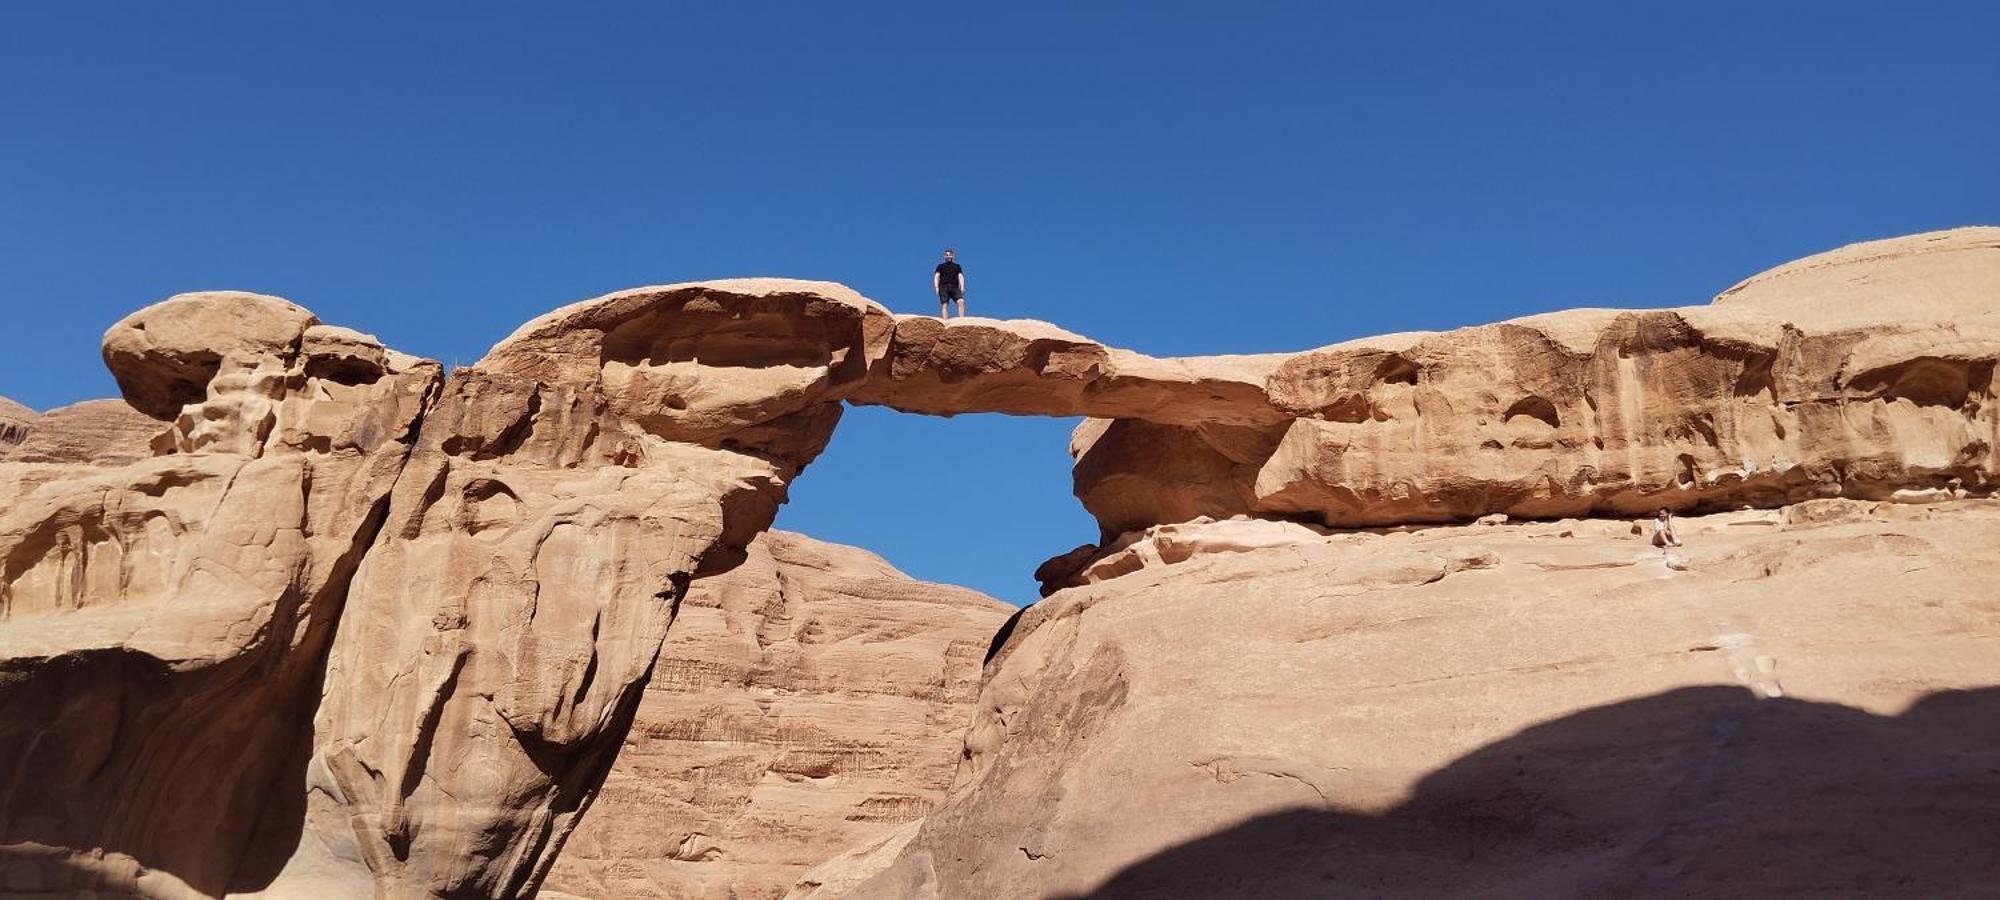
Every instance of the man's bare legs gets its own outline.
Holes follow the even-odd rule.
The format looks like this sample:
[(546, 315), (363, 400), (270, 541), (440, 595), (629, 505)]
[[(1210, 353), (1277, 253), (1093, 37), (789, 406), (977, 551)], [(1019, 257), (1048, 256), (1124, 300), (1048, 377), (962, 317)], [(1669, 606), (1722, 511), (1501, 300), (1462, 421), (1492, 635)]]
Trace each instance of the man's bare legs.
[(962, 318), (966, 316), (965, 301), (962, 297), (957, 300), (957, 313), (958, 317)]
[(950, 308), (949, 301), (941, 298), (940, 303), (940, 319), (948, 319)]

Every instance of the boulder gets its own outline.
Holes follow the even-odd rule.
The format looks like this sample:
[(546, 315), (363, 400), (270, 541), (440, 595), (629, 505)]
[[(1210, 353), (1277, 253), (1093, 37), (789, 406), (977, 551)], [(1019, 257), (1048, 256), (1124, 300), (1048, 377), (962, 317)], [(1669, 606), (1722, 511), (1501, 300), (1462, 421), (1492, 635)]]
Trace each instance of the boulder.
[(174, 418), (186, 404), (202, 401), (217, 373), (252, 366), (263, 358), (293, 358), (305, 329), (319, 322), (311, 312), (283, 298), (238, 291), (209, 291), (178, 295), (129, 315), (108, 329), (102, 341), (103, 358), (125, 398), (137, 410), (164, 421)]
[(584, 823), (568, 843), (545, 886), (590, 897), (781, 897), (805, 870), (846, 849), (866, 846), (930, 809), (942, 798), (958, 762), (984, 656), (993, 635), (1015, 608), (966, 589), (914, 581), (867, 552), (774, 530), (753, 541), (746, 563), (727, 573), (695, 582), (670, 631), (620, 755)]

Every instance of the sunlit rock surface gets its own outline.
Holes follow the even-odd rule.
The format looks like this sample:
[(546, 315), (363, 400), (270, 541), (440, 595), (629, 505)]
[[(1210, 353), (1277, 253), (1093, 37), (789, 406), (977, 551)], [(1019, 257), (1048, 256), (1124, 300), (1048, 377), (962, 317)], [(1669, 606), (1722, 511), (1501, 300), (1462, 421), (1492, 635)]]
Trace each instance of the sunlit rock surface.
[(942, 798), (960, 757), (983, 659), (993, 635), (1015, 608), (970, 590), (912, 580), (867, 552), (773, 530), (752, 543), (748, 560), (732, 572), (695, 582), (670, 632), (629, 734), (604, 788), (549, 878), (548, 888), (589, 897), (761, 898), (782, 896), (805, 870), (846, 849), (867, 845), (930, 809)]
[(1914, 505), (1824, 499), (1789, 508), (1684, 519), (1681, 548), (1656, 548), (1624, 521), (1467, 525), (1292, 539), (1252, 548), (1229, 522), (1183, 529), (1178, 539), (1207, 549), (1053, 595), (1027, 611), (987, 670), (959, 781), (942, 808), (871, 848), (828, 863), (804, 878), (794, 896), (954, 898), (1305, 896), (1951, 896), (2000, 881), (1999, 827), (1988, 802), (2000, 789), (1999, 500)]
[[(0, 891), (48, 896), (527, 896), (539, 887), (609, 777), (604, 830), (583, 832), (567, 892), (766, 895), (820, 858), (797, 892), (870, 897), (1360, 893), (1947, 893), (1992, 882), (1992, 628), (1996, 414), (1995, 229), (1963, 229), (1844, 248), (1751, 278), (1706, 307), (1568, 311), (1438, 334), (1393, 335), (1273, 356), (1153, 359), (1036, 323), (900, 317), (836, 284), (758, 278), (635, 289), (564, 307), (527, 323), (475, 365), (449, 373), (277, 297), (224, 291), (182, 295), (133, 313), (107, 331), (101, 351), (131, 409), (0, 410)], [(789, 485), (829, 441), (845, 401), (937, 414), (1077, 415), (1075, 490), (1105, 534), (1043, 567), (1050, 598), (999, 629), (949, 796), (931, 813), (983, 630), (1003, 611), (971, 596), (903, 581), (856, 553), (779, 538), (753, 553)], [(1661, 506), (1687, 512), (1685, 548), (1652, 548), (1627, 520)]]

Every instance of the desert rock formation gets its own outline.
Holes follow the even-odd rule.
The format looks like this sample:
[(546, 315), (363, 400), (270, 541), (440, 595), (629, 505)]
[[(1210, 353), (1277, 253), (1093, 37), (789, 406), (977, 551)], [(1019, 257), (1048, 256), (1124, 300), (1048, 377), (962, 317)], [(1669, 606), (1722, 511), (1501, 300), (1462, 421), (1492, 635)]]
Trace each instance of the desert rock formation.
[(1409, 333), (1354, 341), (1289, 356), (1264, 381), (1268, 396), (1291, 417), (1278, 426), (1178, 425), (1157, 419), (1086, 422), (1073, 438), (1076, 494), (1098, 519), (1106, 536), (1202, 516), (1283, 517), (1347, 527), (1466, 521), (1491, 513), (1540, 518), (1637, 512), (1661, 505), (1684, 511), (1770, 506), (1825, 496), (1883, 498), (1900, 491), (1987, 493), (2000, 481), (2000, 410), (1991, 405), (2000, 341), (2000, 228), (1972, 228), (1859, 245), (1774, 269), (1725, 292), (1713, 306), (1650, 311), (1572, 310), (1442, 333)]
[[(1752, 815), (1831, 792), (1791, 770), (1910, 780), (1911, 806), (1828, 805), (1823, 822), (1879, 812), (1927, 839), (1871, 866), (1925, 888), (1978, 870), (1955, 798), (1991, 793), (1990, 740), (1926, 761), (1909, 750), (1965, 734), (1993, 684), (1989, 606), (1997, 469), (2000, 229), (1965, 229), (1844, 248), (1751, 278), (1705, 307), (1568, 311), (1438, 334), (1386, 335), (1293, 354), (1156, 360), (1037, 323), (900, 317), (836, 284), (755, 278), (635, 289), (567, 306), (527, 323), (472, 366), (449, 373), (277, 297), (226, 291), (182, 295), (133, 313), (106, 333), (102, 353), (135, 416), (0, 409), (0, 783), (0, 891), (148, 896), (524, 896), (541, 885), (627, 744), (658, 781), (623, 789), (677, 816), (627, 845), (610, 816), (562, 883), (575, 890), (764, 891), (843, 841), (873, 841), (803, 879), (802, 893), (925, 897), (1134, 890), (1222, 876), (1296, 893), (1303, 855), (1356, 861), (1313, 878), (1397, 893), (1533, 884), (1561, 890), (1708, 892), (1813, 821)], [(1041, 572), (1053, 596), (1001, 630), (950, 799), (929, 817), (896, 825), (936, 798), (939, 757), (871, 769), (870, 716), (934, 741), (966, 685), (961, 674), (987, 606), (903, 602), (908, 586), (858, 556), (779, 538), (748, 550), (837, 425), (843, 401), (925, 412), (1089, 416), (1073, 438), (1076, 492), (1105, 533)], [(1704, 514), (1686, 552), (1656, 553), (1611, 519), (1660, 506)], [(1816, 889), (1816, 878), (1872, 878), (1830, 852), (1756, 870), (1759, 890)], [(1480, 866), (1447, 865), (1429, 836), (1467, 834)], [(1890, 746), (1881, 776), (1855, 770), (1867, 747)], [(1722, 833), (1754, 833), (1745, 850), (1702, 843)], [(760, 732), (773, 715), (825, 726)], [(878, 621), (850, 590), (897, 611)], [(741, 745), (697, 747), (710, 727)]]
[[(164, 325), (207, 317), (211, 298), (195, 295), (168, 299), (121, 322), (106, 341), (125, 348), (108, 356), (121, 383), (154, 385), (140, 394), (161, 414), (165, 395), (190, 401), (162, 431), (160, 446), (186, 449), (113, 468), (74, 463), (0, 463), (0, 718), (0, 863), (9, 891), (170, 897), (220, 894), (242, 879), (264, 878), (289, 837), (275, 807), (304, 802), (299, 775), (324, 660), (347, 585), (403, 463), (402, 445), (439, 370), (431, 363), (397, 358), (363, 378), (328, 379), (298, 342), (304, 323), (286, 340), (232, 341)], [(240, 313), (262, 309), (281, 319), (295, 308), (274, 299), (235, 294), (226, 302)], [(159, 341), (126, 341), (143, 323)], [(344, 436), (337, 446), (302, 430), (308, 423), (323, 434)], [(185, 386), (194, 378), (203, 384), (198, 398)]]
[(0, 397), (0, 454), (11, 452), (11, 448), (25, 440), (37, 415), (33, 409), (5, 397)]
[(789, 477), (825, 443), (844, 395), (886, 348), (888, 313), (835, 285), (755, 280), (645, 289), (579, 303), (530, 323), (475, 366), (449, 374), (276, 297), (229, 292), (183, 295), (134, 313), (107, 332), (103, 355), (133, 408), (165, 422), (148, 458), (123, 467), (8, 462), (0, 483), (5, 632), (0, 637), (0, 761), (10, 773), (0, 830), (8, 890), (146, 895), (522, 895), (537, 883), (612, 763), (679, 601), (693, 577), (729, 569), (770, 521)]
[(872, 851), (829, 863), (806, 878), (796, 896), (939, 898), (1534, 895), (1559, 896), (1947, 895), (2000, 878), (1989, 799), (2000, 792), (2000, 638), (1995, 632), (2000, 500), (1916, 505), (1821, 499), (1779, 510), (1729, 513), (1683, 521), (1684, 550), (1656, 550), (1623, 522), (1592, 521), (1438, 527), (1389, 533), (1263, 534), (1228, 523), (1182, 527), (1174, 540), (1200, 549), (1052, 596), (1027, 611), (986, 673), (960, 784), (942, 808)]
[[(49, 463), (78, 463), (105, 466), (125, 465), (152, 456), (151, 442), (166, 430), (160, 422), (136, 411), (121, 399), (98, 399), (79, 402), (11, 421), (4, 404), (0, 404), (0, 460)], [(16, 436), (9, 442), (7, 434)]]
[(913, 581), (867, 552), (774, 530), (760, 537), (739, 569), (695, 582), (671, 629), (625, 745), (589, 815), (567, 845), (546, 886), (552, 890), (599, 898), (675, 897), (780, 898), (805, 870), (841, 849), (867, 845), (936, 805), (951, 782), (972, 713), (981, 665), (993, 634), (1015, 608), (969, 590)]

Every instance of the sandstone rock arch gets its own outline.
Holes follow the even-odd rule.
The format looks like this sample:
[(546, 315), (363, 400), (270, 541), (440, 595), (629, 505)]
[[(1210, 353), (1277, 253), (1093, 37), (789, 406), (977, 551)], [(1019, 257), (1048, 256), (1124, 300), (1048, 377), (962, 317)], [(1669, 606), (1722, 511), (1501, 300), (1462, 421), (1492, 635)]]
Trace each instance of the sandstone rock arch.
[(1754, 277), (1703, 308), (1571, 311), (1439, 334), (1390, 335), (1291, 354), (1161, 360), (1102, 345), (1042, 323), (900, 317), (836, 284), (759, 278), (641, 288), (567, 306), (526, 324), (475, 364), (449, 373), (275, 297), (236, 293), (181, 295), (133, 314), (106, 333), (104, 355), (132, 407), (163, 421), (148, 458), (114, 469), (55, 462), (0, 462), (0, 618), (0, 771), (18, 773), (0, 789), (0, 859), (14, 888), (170, 897), (270, 893), (517, 896), (539, 884), (607, 769), (689, 582), (730, 568), (771, 521), (789, 483), (826, 445), (845, 401), (938, 415), (977, 412), (1091, 417), (1075, 434), (1076, 492), (1109, 537), (1154, 525), (1237, 515), (1360, 528), (1464, 520), (1493, 513), (1538, 517), (1777, 504), (1815, 496), (1912, 497), (1990, 494), (2000, 476), (1994, 373), (2000, 354), (2000, 229), (1969, 229), (1840, 251)]

